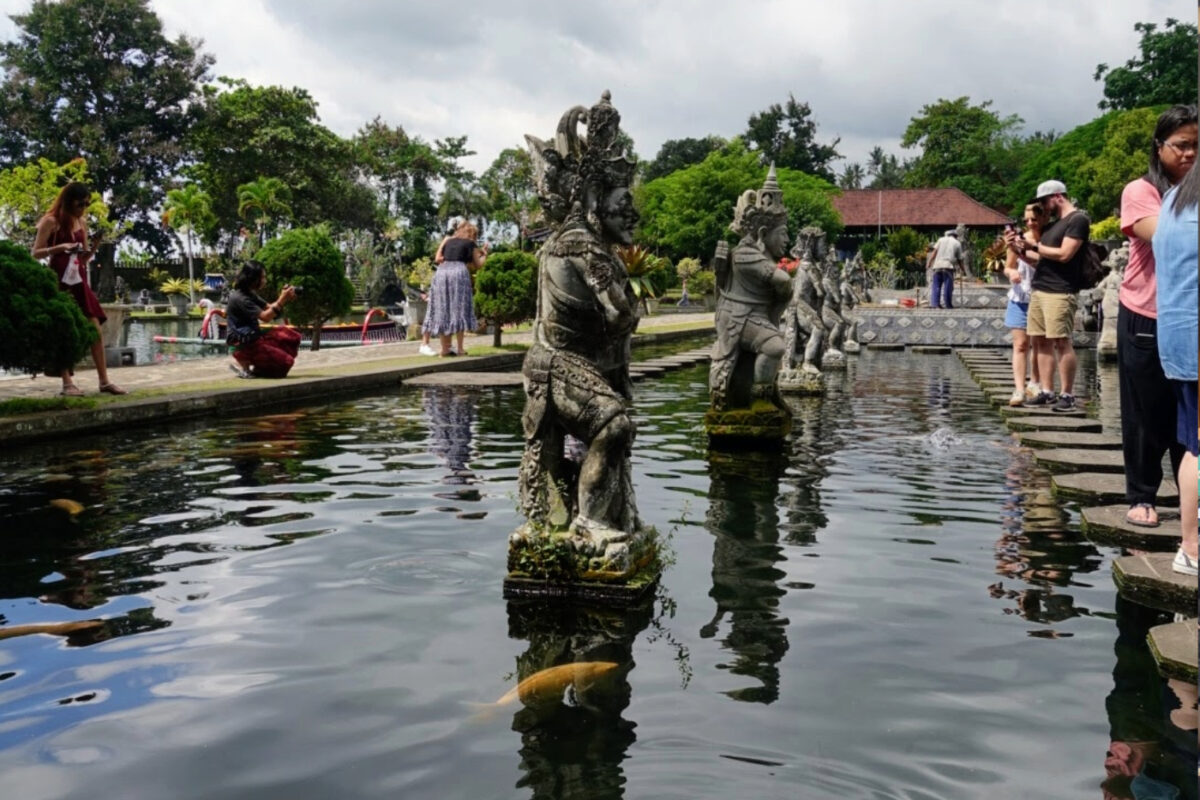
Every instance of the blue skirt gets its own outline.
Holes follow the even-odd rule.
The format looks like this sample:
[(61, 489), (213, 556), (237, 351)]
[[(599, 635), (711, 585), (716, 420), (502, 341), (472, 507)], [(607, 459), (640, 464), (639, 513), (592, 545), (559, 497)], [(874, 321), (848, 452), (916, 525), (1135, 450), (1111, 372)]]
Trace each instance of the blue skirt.
[(427, 314), (421, 330), (432, 335), (441, 336), (464, 332), (474, 332), (478, 327), (473, 306), (473, 292), (470, 272), (463, 262), (446, 261), (437, 267), (429, 292)]
[(1019, 329), (1024, 330), (1027, 326), (1027, 315), (1029, 303), (1019, 303), (1010, 299), (1007, 305), (1004, 321), (1005, 327), (1011, 329)]

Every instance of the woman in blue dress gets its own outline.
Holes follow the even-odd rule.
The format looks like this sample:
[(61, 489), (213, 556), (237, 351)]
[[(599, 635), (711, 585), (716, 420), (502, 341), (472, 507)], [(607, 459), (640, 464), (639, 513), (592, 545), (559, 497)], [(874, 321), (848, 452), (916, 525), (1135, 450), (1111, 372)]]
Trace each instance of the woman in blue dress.
[[(441, 341), (440, 356), (466, 355), (463, 342), (464, 333), (469, 330), (474, 331), (478, 326), (473, 307), (472, 274), (484, 263), (487, 249), (477, 246), (478, 229), (469, 222), (463, 222), (457, 227), (453, 236), (443, 242), (439, 249), (442, 260), (436, 269), (429, 293), (429, 311), (423, 326), (423, 332), (438, 336)], [(456, 348), (451, 348), (451, 336), (456, 338)]]

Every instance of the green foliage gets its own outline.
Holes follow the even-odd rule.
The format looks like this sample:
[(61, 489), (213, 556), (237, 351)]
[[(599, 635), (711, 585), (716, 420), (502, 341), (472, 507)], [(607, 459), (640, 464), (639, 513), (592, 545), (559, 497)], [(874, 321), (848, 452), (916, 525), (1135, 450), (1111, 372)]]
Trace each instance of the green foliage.
[(658, 268), (658, 261), (648, 249), (640, 245), (633, 245), (618, 248), (617, 253), (625, 267), (629, 283), (636, 297), (641, 298), (645, 295), (653, 299), (657, 296), (654, 285), (649, 279), (650, 274)]
[(891, 258), (904, 269), (910, 271), (918, 270), (924, 271), (925, 255), (928, 243), (926, 237), (919, 233), (913, 228), (905, 226), (895, 229), (889, 230), (884, 237), (886, 251)]
[(643, 172), (643, 180), (649, 181), (666, 176), (678, 170), (703, 161), (709, 154), (726, 146), (728, 142), (719, 136), (710, 135), (702, 139), (688, 138), (665, 141), (654, 159), (645, 166)]
[(698, 297), (709, 294), (715, 294), (716, 280), (714, 273), (709, 270), (702, 270), (695, 273), (688, 278), (688, 286), (689, 294)]
[(524, 543), (521, 547), (511, 549), (507, 566), (510, 572), (515, 572), (549, 581), (566, 581), (576, 577), (574, 551), (570, 544), (568, 535), (559, 533), (546, 532), (527, 535)]
[(1078, 174), (1080, 185), (1076, 195), (1080, 205), (1096, 218), (1119, 212), (1120, 196), (1125, 185), (1146, 173), (1149, 165), (1149, 156), (1153, 140), (1153, 132), (1159, 115), (1154, 109), (1142, 108), (1120, 113), (1111, 120), (1105, 130), (1103, 147), (1098, 155), (1080, 166)]
[(771, 163), (822, 178), (832, 183), (835, 179), (830, 164), (841, 157), (835, 149), (841, 140), (836, 138), (830, 145), (819, 145), (815, 140), (817, 125), (811, 118), (811, 109), (807, 103), (798, 103), (790, 93), (786, 105), (773, 104), (763, 111), (750, 117), (744, 139), (760, 156), (760, 163), (765, 166)]
[(414, 260), (408, 267), (406, 274), (406, 282), (423, 290), (428, 289), (431, 285), (435, 270), (431, 257), (426, 256)]
[(880, 243), (872, 241), (866, 245), (875, 245), (867, 256), (868, 249), (865, 244), (861, 251), (864, 252), (863, 263), (873, 285), (885, 288), (907, 288), (913, 285), (913, 278), (911, 274), (901, 269), (896, 261)]
[[(60, 165), (43, 157), (35, 161), (0, 171), (0, 237), (28, 243), (31, 248), (35, 238), (37, 222), (49, 209), (62, 187), (72, 181), (88, 183), (89, 179), (86, 160), (77, 158)], [(98, 192), (93, 191), (91, 202), (85, 213), (85, 223), (92, 233), (110, 233), (114, 227), (109, 221), (109, 209)]]
[(33, 259), (27, 249), (7, 240), (0, 240), (0, 368), (36, 374), (42, 372), (57, 374), (71, 367), (83, 357), (98, 335), (95, 328), (85, 317), (71, 296), (59, 289), (53, 272)]
[(313, 349), (318, 350), (320, 341), (319, 330), (324, 321), (349, 312), (353, 300), (354, 288), (344, 274), (343, 256), (323, 226), (293, 229), (268, 242), (258, 253), (258, 258), (266, 267), (269, 279), (274, 286), (292, 285), (302, 290), (286, 308), (288, 320), (300, 325), (311, 325), (313, 329)]
[(9, 416), (16, 416), (37, 413), (85, 408), (95, 408), (98, 404), (98, 399), (94, 397), (15, 397), (0, 401), (0, 417)]
[(1120, 221), (1117, 216), (1111, 216), (1092, 224), (1090, 228), (1090, 241), (1096, 241), (1113, 240), (1122, 238), (1123, 234), (1121, 230)]
[(254, 180), (238, 186), (236, 190), (238, 204), (237, 209), (238, 216), (252, 222), (259, 234), (260, 244), (265, 242), (266, 232), (274, 229), (276, 221), (292, 217), (291, 198), (291, 189), (279, 178), (261, 176)]
[(1111, 69), (1105, 64), (1098, 65), (1094, 74), (1094, 80), (1104, 80), (1104, 98), (1098, 104), (1101, 109), (1117, 109), (1126, 110), (1146, 106), (1196, 102), (1198, 85), (1197, 80), (1197, 26), (1168, 17), (1161, 31), (1155, 23), (1136, 22), (1133, 29), (1140, 33), (1139, 54), (1126, 62), (1124, 66)]
[(872, 189), (890, 189), (902, 187), (912, 162), (910, 161), (900, 162), (897, 156), (893, 154), (885, 153), (881, 147), (877, 146), (869, 152), (866, 174), (872, 178), (867, 188)]
[(532, 164), (528, 150), (521, 148), (510, 148), (502, 151), (481, 178), (481, 183), (489, 199), (493, 220), (517, 227), (519, 238), (523, 239), (523, 220), (527, 221), (535, 213), (538, 203)]
[(199, 84), (206, 80), (212, 58), (199, 52), (199, 43), (183, 36), (168, 41), (148, 0), (60, 0), (34, 0), (27, 12), (12, 17), (18, 31), (11, 40), (0, 44), (0, 70), (5, 78), (0, 86), (0, 165), (17, 165), (41, 156), (59, 164), (81, 157), (87, 161), (95, 189), (108, 198), (114, 220), (122, 221), (146, 217), (159, 209), (166, 184), (186, 155), (182, 142), (200, 113), (196, 100)]
[(518, 323), (532, 318), (536, 312), (537, 260), (533, 255), (518, 251), (490, 254), (475, 276), (475, 309), (477, 316), (494, 324), (493, 346), (501, 347), (501, 328), (503, 324)]
[[(638, 240), (661, 249), (676, 259), (699, 253), (704, 257), (714, 251), (717, 241), (734, 236), (728, 231), (738, 196), (744, 191), (761, 187), (766, 174), (757, 157), (739, 138), (722, 149), (714, 152), (703, 161), (642, 185), (634, 191), (641, 215)], [(841, 230), (842, 224), (830, 200), (836, 188), (824, 180), (786, 168), (778, 168), (777, 176), (789, 214), (789, 231), (793, 234), (805, 225), (818, 225), (834, 239)]]
[(680, 259), (675, 265), (676, 274), (681, 281), (690, 279), (694, 275), (701, 270), (702, 266), (699, 259), (689, 257)]

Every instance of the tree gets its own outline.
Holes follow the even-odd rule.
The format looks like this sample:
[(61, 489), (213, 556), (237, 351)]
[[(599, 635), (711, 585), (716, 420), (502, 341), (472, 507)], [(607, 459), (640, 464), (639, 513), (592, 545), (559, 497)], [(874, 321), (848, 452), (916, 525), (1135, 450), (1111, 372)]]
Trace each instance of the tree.
[(195, 305), (195, 283), (193, 263), (193, 239), (196, 231), (212, 223), (211, 198), (194, 184), (189, 184), (181, 188), (168, 191), (162, 217), (164, 224), (184, 234), (188, 267), (189, 291), (189, 305)]
[(832, 183), (836, 179), (829, 164), (841, 157), (836, 148), (841, 139), (836, 137), (830, 145), (819, 145), (815, 140), (817, 125), (811, 118), (811, 109), (807, 103), (798, 103), (790, 93), (785, 107), (775, 103), (767, 109), (750, 117), (744, 138), (747, 144), (759, 154), (763, 165), (775, 163), (777, 167), (784, 167), (820, 177)]
[(1019, 173), (1023, 154), (1019, 147), (1022, 140), (1016, 132), (1024, 121), (1016, 114), (1003, 117), (990, 108), (992, 101), (988, 100), (974, 107), (966, 96), (952, 100), (942, 99), (921, 109), (921, 114), (911, 119), (900, 144), (906, 148), (921, 146), (921, 153), (910, 165), (905, 176), (905, 184), (911, 187), (957, 187), (986, 206), (997, 207), (1003, 204), (1007, 186)]
[(273, 177), (260, 177), (255, 180), (238, 186), (236, 193), (238, 203), (237, 212), (239, 217), (253, 222), (258, 238), (260, 246), (265, 244), (267, 230), (276, 219), (292, 217), (290, 188), (281, 180)]
[(515, 226), (518, 233), (518, 248), (524, 249), (525, 226), (530, 215), (535, 212), (538, 204), (536, 185), (530, 155), (525, 148), (509, 148), (502, 151), (484, 173), (481, 180), (490, 198), (495, 221)]
[(1101, 109), (1127, 110), (1147, 106), (1196, 102), (1198, 86), (1197, 77), (1197, 26), (1168, 17), (1161, 32), (1155, 23), (1136, 22), (1133, 29), (1141, 34), (1138, 56), (1127, 61), (1125, 66), (1110, 69), (1107, 64), (1098, 64), (1093, 78), (1104, 83), (1104, 97), (1098, 104)]
[(146, 0), (35, 0), (27, 13), (12, 16), (18, 30), (17, 38), (0, 44), (0, 67), (4, 68), (0, 90), (0, 166), (15, 166), (41, 157), (60, 165), (81, 157), (87, 161), (94, 188), (107, 198), (114, 222), (139, 220), (139, 231), (153, 230), (150, 220), (162, 203), (163, 189), (186, 155), (183, 139), (200, 114), (197, 95), (200, 84), (207, 80), (212, 58), (199, 52), (199, 43), (182, 36), (172, 42), (164, 37), (161, 24)]
[[(719, 151), (711, 153), (705, 160), (638, 187), (635, 194), (641, 216), (637, 241), (664, 250), (674, 261), (690, 255), (708, 259), (719, 240), (732, 237), (729, 228), (737, 198), (744, 190), (761, 188), (766, 172), (755, 152), (749, 150), (739, 137)], [(837, 190), (827, 181), (787, 168), (778, 168), (777, 175), (789, 213), (789, 229), (794, 233), (806, 225), (817, 225), (835, 238), (843, 226), (830, 199)]]
[(319, 350), (321, 328), (325, 321), (348, 312), (353, 301), (354, 287), (345, 276), (343, 257), (324, 226), (288, 230), (264, 245), (257, 255), (266, 268), (273, 284), (277, 286), (292, 285), (299, 289), (297, 296), (287, 307), (289, 320), (300, 325), (312, 326), (312, 350)]
[(868, 159), (867, 173), (872, 179), (867, 189), (893, 189), (902, 187), (909, 167), (909, 162), (900, 163), (896, 155), (885, 153), (881, 147), (875, 146), (869, 154)]
[(5, 240), (0, 240), (0, 368), (36, 374), (43, 372), (57, 374), (74, 366), (88, 351), (98, 334), (68, 293), (59, 290), (54, 273), (32, 258), (27, 248)]
[(533, 255), (518, 250), (490, 254), (475, 276), (475, 310), (478, 317), (487, 321), (493, 326), (493, 346), (500, 347), (502, 325), (521, 322), (533, 317), (536, 311), (537, 259)]
[(863, 167), (857, 161), (846, 165), (838, 181), (839, 188), (849, 190), (856, 190), (861, 189), (865, 173)]
[[(66, 183), (74, 181), (89, 183), (87, 164), (82, 158), (60, 165), (44, 158), (0, 172), (0, 238), (8, 238), (31, 247), (35, 239), (37, 222), (46, 213), (59, 192)], [(110, 233), (114, 228), (109, 219), (109, 209), (98, 192), (93, 191), (91, 203), (85, 213), (86, 224), (92, 232)]]
[(1078, 173), (1079, 182), (1074, 193), (1081, 206), (1097, 220), (1120, 212), (1120, 198), (1125, 184), (1146, 173), (1155, 127), (1159, 113), (1153, 108), (1142, 108), (1119, 113), (1105, 128), (1103, 146), (1096, 156), (1080, 166)]
[(645, 166), (643, 173), (644, 180), (649, 181), (668, 175), (678, 170), (703, 161), (710, 153), (720, 149), (728, 143), (720, 136), (710, 135), (701, 139), (689, 138), (670, 140), (664, 142), (655, 158)]

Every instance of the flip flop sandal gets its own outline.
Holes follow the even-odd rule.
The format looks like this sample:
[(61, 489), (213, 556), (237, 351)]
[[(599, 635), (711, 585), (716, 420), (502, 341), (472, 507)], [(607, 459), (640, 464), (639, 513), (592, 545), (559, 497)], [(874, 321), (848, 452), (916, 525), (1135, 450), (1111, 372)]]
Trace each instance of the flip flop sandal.
[[(1139, 503), (1131, 506), (1125, 517), (1125, 521), (1129, 524), (1135, 526), (1149, 528), (1154, 528), (1159, 527), (1160, 522), (1157, 518), (1157, 513), (1153, 505), (1148, 503)], [(1154, 513), (1155, 517), (1153, 521), (1136, 519), (1129, 515), (1137, 509), (1144, 509), (1149, 513)]]
[(99, 388), (99, 392), (113, 395), (124, 395), (128, 392), (112, 382), (101, 385)]
[(79, 397), (84, 396), (84, 392), (76, 385), (72, 385), (65, 388), (59, 393), (59, 396), (66, 397)]

